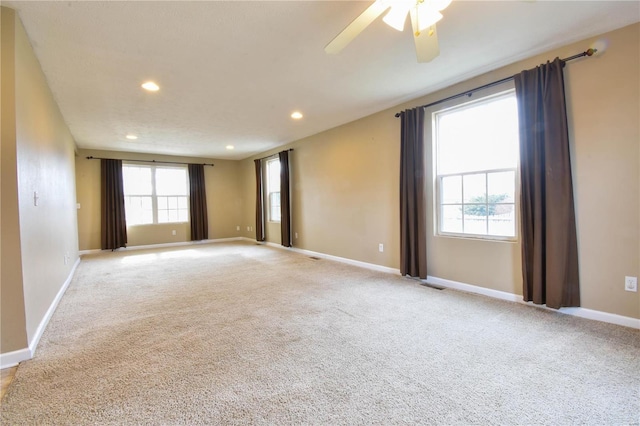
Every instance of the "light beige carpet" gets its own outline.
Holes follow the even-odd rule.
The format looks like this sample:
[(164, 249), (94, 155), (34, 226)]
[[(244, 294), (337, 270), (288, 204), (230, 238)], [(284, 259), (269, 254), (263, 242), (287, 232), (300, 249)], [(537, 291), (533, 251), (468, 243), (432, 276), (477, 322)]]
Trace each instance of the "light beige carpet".
[(526, 306), (448, 290), (440, 291), (419, 285), (416, 281), (250, 243), (229, 243), (160, 250), (118, 252), (84, 257), (68, 290), (44, 334), (35, 358), (22, 364), (0, 407), (2, 424), (378, 424), (588, 424), (601, 425), (638, 424), (640, 417), (640, 331), (577, 318)]

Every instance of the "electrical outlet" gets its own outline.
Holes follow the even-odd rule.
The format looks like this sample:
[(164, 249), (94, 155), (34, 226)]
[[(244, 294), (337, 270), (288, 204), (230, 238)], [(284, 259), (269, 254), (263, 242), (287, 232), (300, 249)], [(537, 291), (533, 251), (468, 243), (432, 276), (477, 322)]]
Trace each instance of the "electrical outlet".
[(240, 226), (236, 226), (236, 230), (239, 231), (240, 231)]
[(628, 291), (633, 292), (637, 292), (637, 277), (633, 277), (627, 276), (625, 278), (625, 290)]
[(248, 227), (247, 225), (247, 231), (250, 231), (251, 230), (249, 225)]
[(176, 230), (172, 230), (172, 234), (173, 236), (177, 235), (177, 234)]
[(298, 233), (296, 231), (295, 233), (295, 239), (299, 238), (298, 237)]
[(379, 252), (384, 252), (384, 245), (381, 243), (380, 243), (378, 248)]

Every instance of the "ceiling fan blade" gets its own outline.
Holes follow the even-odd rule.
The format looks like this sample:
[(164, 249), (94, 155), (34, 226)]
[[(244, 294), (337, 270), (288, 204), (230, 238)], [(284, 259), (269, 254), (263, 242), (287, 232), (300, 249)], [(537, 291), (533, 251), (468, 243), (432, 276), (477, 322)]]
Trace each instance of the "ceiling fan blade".
[(390, 4), (384, 4), (385, 2), (377, 0), (355, 19), (340, 33), (325, 47), (325, 52), (331, 54), (337, 54), (345, 47), (370, 24), (388, 8)]
[(436, 27), (434, 23), (434, 25), (421, 31), (417, 31), (417, 28), (413, 28), (414, 33), (413, 34), (416, 50), (417, 59), (419, 63), (424, 63), (429, 62), (438, 56), (440, 54)]

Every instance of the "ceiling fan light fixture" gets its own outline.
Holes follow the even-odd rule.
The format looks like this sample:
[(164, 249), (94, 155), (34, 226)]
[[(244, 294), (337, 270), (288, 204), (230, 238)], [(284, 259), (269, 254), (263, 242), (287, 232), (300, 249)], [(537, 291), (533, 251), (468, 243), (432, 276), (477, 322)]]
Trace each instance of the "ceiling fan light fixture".
[(383, 20), (386, 24), (399, 31), (403, 31), (407, 15), (409, 11), (413, 4), (412, 1), (403, 1), (399, 2), (393, 2), (388, 13), (384, 16)]
[(419, 7), (419, 4), (416, 8), (418, 12), (411, 14), (411, 19), (416, 19), (417, 21), (414, 26), (418, 28), (419, 31), (422, 31), (432, 26), (442, 19), (443, 15), (438, 11), (430, 7)]

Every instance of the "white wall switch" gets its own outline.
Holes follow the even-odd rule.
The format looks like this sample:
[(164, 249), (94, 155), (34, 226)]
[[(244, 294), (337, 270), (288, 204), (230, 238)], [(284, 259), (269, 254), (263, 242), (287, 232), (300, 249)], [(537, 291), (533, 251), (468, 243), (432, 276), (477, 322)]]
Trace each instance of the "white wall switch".
[(172, 234), (174, 237), (177, 233), (176, 230), (172, 230)]
[(384, 252), (384, 245), (381, 243), (380, 243), (378, 248), (379, 250), (379, 252)]
[(236, 226), (236, 230), (239, 231), (240, 231), (240, 226)]

